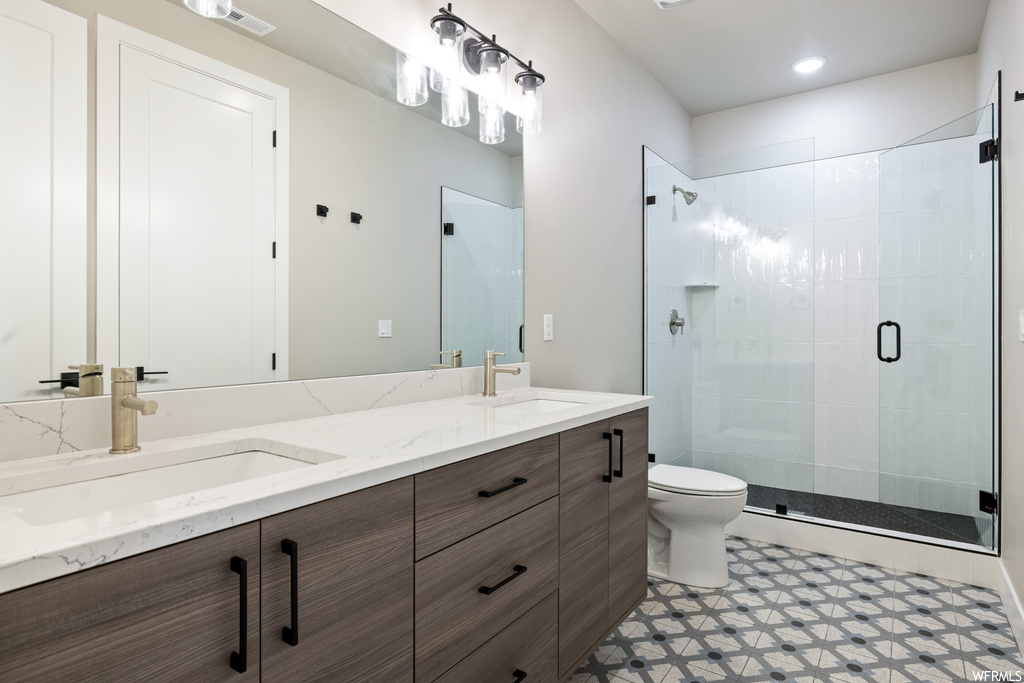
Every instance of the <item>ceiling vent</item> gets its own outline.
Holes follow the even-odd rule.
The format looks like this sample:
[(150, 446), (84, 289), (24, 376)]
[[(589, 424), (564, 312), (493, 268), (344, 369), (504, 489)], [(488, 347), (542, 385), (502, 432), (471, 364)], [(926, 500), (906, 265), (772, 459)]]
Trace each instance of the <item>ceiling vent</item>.
[(654, 0), (654, 3), (660, 8), (664, 10), (673, 9), (692, 2), (694, 0)]
[(261, 37), (277, 29), (268, 23), (242, 11), (237, 8), (232, 8), (231, 12), (223, 19)]

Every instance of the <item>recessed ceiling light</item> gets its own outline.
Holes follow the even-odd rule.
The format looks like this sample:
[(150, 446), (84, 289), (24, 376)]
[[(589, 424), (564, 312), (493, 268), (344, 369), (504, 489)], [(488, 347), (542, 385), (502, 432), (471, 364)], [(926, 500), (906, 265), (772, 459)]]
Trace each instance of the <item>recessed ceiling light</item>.
[(801, 59), (796, 62), (792, 65), (793, 70), (799, 73), (811, 73), (821, 68), (827, 61), (824, 57), (818, 56), (814, 56)]
[(672, 9), (689, 3), (694, 0), (654, 0), (654, 3), (660, 8), (664, 10)]

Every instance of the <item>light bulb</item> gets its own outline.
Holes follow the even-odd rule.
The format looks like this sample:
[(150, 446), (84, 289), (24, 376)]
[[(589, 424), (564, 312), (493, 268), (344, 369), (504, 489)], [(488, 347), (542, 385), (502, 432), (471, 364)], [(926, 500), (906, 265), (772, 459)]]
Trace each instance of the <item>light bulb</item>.
[(439, 69), (431, 71), (430, 86), (433, 90), (442, 94), (446, 93), (460, 71), (460, 60), (465, 29), (465, 25), (461, 22), (444, 15), (438, 15), (432, 19), (431, 26), (439, 36)]
[(522, 87), (522, 98), (520, 104), (521, 111), (517, 119), (517, 130), (522, 134), (536, 134), (541, 132), (542, 124), (543, 96), (543, 89), (544, 77), (531, 69), (516, 76), (516, 83)]
[[(483, 106), (480, 110), (479, 137), (480, 141), (486, 144), (499, 144), (503, 142), (505, 137), (504, 112), (493, 106)], [(481, 103), (485, 102), (481, 98)]]
[(400, 51), (396, 51), (397, 77), (397, 98), (400, 103), (410, 106), (419, 106), (427, 102), (429, 96), (428, 79), (428, 69), (420, 62)]
[(470, 120), (469, 101), (466, 89), (455, 83), (451, 83), (447, 92), (443, 94), (441, 119), (443, 124), (450, 127), (461, 127), (467, 125)]

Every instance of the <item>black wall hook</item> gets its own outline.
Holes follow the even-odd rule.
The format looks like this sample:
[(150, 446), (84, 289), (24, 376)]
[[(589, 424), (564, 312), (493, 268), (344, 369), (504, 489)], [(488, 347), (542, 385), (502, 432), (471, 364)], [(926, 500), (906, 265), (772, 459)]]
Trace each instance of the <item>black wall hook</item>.
[(351, 212), (350, 219), (352, 223), (357, 224), (361, 222), (362, 218), (361, 214), (355, 212)]
[(329, 209), (326, 206), (317, 204), (316, 207), (316, 215), (319, 217), (327, 217)]
[(1017, 102), (1024, 100), (1024, 94), (1018, 91), (1015, 91), (1014, 96), (1014, 101)]

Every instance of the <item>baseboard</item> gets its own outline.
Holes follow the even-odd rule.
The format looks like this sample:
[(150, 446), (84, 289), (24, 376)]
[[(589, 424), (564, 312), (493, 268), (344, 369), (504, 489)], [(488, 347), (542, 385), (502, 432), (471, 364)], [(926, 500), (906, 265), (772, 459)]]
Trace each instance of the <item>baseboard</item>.
[(1000, 560), (999, 565), (999, 584), (998, 589), (1002, 603), (1004, 612), (1009, 622), (1014, 636), (1018, 643), (1023, 642), (1024, 634), (1024, 612), (1016, 591), (1009, 577), (1004, 564)]
[(901, 570), (998, 590), (1000, 584), (1001, 564), (997, 556), (878, 535), (865, 531), (747, 512), (726, 526), (726, 533), (738, 536)]

